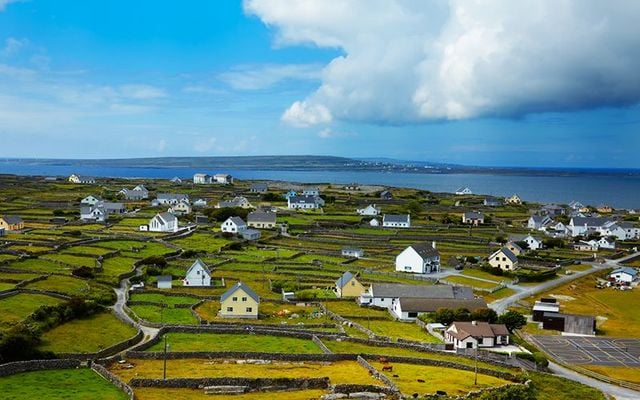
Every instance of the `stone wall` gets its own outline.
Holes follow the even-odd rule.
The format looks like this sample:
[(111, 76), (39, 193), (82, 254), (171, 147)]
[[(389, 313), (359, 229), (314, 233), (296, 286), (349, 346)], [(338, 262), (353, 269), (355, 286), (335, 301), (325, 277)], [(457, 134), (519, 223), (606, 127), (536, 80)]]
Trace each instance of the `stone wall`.
[(121, 380), (120, 378), (113, 374), (100, 364), (94, 363), (90, 366), (94, 371), (105, 379), (110, 382), (124, 392), (130, 400), (134, 400), (135, 396), (133, 391), (131, 387)]
[(246, 387), (246, 391), (273, 391), (286, 390), (325, 389), (329, 388), (329, 377), (315, 378), (228, 378), (222, 377), (220, 378), (175, 378), (163, 380), (164, 379), (146, 379), (134, 378), (129, 382), (132, 387), (182, 388), (198, 389), (209, 386), (231, 386)]
[(312, 341), (321, 349), (324, 354), (330, 354), (334, 353), (315, 335), (312, 336)]
[(0, 364), (0, 376), (5, 376), (25, 372), (42, 370), (61, 369), (71, 369), (80, 367), (80, 361), (72, 359), (54, 359), (52, 360), (40, 360), (20, 361)]
[[(251, 359), (281, 361), (302, 362), (306, 361), (317, 362), (355, 361), (358, 355), (352, 354), (300, 354), (278, 353), (248, 352), (240, 352), (222, 351), (220, 352), (166, 352), (166, 359)], [(126, 353), (126, 358), (141, 359), (163, 360), (165, 356), (165, 352), (152, 352), (130, 351)]]
[(378, 379), (389, 387), (392, 392), (399, 394), (400, 390), (394, 382), (385, 375), (377, 370), (377, 369), (370, 364), (367, 360), (360, 356), (357, 356), (357, 362), (370, 372), (372, 376)]

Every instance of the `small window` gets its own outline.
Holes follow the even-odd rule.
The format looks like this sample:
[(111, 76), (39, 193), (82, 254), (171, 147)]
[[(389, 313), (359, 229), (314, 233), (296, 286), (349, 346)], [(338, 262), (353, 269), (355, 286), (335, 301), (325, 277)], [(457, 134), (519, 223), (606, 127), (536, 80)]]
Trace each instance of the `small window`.
[(233, 312), (233, 307), (227, 307), (227, 312)]
[(246, 307), (246, 312), (248, 312), (248, 313), (252, 312), (252, 307)]
[(351, 282), (351, 286), (355, 286), (355, 282), (353, 279)]
[(236, 297), (232, 297), (232, 301), (237, 302), (238, 298)]
[(241, 298), (242, 302), (246, 302), (247, 301), (247, 297), (243, 297)]

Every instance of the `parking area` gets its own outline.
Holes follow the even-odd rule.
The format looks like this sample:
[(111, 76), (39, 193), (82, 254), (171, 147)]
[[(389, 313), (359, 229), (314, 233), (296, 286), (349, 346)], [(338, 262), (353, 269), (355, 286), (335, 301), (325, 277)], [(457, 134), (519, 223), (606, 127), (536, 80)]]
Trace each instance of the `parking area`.
[(640, 366), (640, 339), (633, 339), (598, 337), (554, 336), (536, 335), (531, 337), (535, 345), (536, 345), (554, 358), (568, 364), (587, 365), (585, 364), (608, 366)]

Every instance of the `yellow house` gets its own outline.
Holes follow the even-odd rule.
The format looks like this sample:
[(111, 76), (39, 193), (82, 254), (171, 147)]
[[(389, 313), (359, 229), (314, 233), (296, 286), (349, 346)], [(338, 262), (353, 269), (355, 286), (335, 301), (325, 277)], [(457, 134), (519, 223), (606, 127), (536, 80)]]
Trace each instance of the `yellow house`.
[(219, 315), (224, 318), (241, 318), (256, 319), (258, 318), (260, 298), (252, 289), (240, 282), (239, 282), (224, 293), (220, 298), (221, 306)]
[(4, 228), (8, 231), (13, 231), (20, 230), (24, 228), (24, 221), (19, 216), (11, 215), (6, 215), (0, 218), (0, 228)]
[(491, 255), (488, 260), (489, 264), (493, 267), (502, 269), (504, 271), (510, 271), (514, 270), (518, 268), (518, 260), (516, 255), (507, 247), (503, 247)]
[(510, 197), (506, 197), (505, 202), (508, 204), (517, 205), (521, 205), (522, 203), (522, 199), (516, 194), (515, 194)]
[(346, 271), (336, 282), (336, 291), (337, 297), (341, 298), (346, 297), (359, 297), (362, 293), (366, 291), (364, 287), (356, 278), (350, 271)]

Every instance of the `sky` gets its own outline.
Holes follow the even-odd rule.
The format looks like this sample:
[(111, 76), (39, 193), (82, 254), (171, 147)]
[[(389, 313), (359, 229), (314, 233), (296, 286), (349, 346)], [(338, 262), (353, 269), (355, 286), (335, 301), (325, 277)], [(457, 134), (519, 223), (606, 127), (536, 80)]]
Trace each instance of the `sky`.
[(0, 0), (0, 158), (125, 158), (138, 157), (314, 154), (353, 157), (377, 157), (488, 166), (640, 168), (640, 36), (636, 28), (640, 17), (640, 2), (628, 0), (432, 0), (354, 0), (136, 1)]

